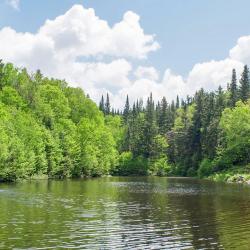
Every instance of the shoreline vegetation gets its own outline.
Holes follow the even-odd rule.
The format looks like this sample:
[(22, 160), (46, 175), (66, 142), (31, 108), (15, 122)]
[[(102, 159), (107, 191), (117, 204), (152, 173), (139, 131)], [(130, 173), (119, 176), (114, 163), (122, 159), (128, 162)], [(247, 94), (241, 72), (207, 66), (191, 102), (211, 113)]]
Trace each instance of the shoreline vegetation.
[(25, 68), (15, 68), (11, 63), (3, 63), (0, 59), (0, 182), (26, 179), (55, 178), (59, 179), (68, 178), (95, 177), (112, 175), (117, 176), (149, 175), (195, 177), (219, 181), (246, 183), (250, 184), (250, 91), (249, 70), (246, 64), (238, 81), (235, 69), (232, 70), (232, 78), (225, 90), (219, 87), (217, 91), (208, 92), (202, 89), (198, 90), (194, 95), (181, 100), (178, 95), (175, 101), (170, 102), (164, 97), (159, 101), (154, 101), (152, 93), (144, 104), (141, 98), (132, 103), (127, 95), (123, 111), (111, 108), (109, 95), (103, 96), (98, 107), (82, 89), (69, 87), (66, 81), (45, 77), (39, 70), (33, 74), (29, 74)]
[(250, 185), (250, 165), (246, 165), (248, 166), (240, 167), (235, 167), (229, 170), (224, 171), (216, 173), (213, 174), (208, 177), (207, 178), (207, 179), (215, 181), (218, 181), (230, 183), (239, 183), (246, 184)]

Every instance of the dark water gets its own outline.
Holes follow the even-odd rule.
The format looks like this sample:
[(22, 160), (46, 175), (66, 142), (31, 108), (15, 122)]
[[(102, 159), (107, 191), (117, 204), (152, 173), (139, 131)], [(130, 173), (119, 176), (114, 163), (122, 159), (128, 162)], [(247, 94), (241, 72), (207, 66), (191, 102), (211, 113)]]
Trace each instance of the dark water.
[(242, 185), (221, 184), (191, 179), (177, 178), (159, 178), (155, 177), (149, 178), (112, 178), (85, 180), (47, 181), (37, 181), (15, 184), (0, 184), (0, 249), (250, 249), (250, 188)]

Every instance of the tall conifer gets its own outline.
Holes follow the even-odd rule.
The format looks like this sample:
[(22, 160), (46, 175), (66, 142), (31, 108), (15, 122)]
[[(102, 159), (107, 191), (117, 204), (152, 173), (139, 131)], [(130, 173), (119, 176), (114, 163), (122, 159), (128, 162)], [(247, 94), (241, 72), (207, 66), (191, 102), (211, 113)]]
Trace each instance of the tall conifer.
[(247, 65), (245, 65), (244, 68), (243, 72), (241, 76), (240, 82), (239, 93), (240, 99), (244, 102), (246, 102), (249, 97), (250, 91), (249, 73), (249, 70)]

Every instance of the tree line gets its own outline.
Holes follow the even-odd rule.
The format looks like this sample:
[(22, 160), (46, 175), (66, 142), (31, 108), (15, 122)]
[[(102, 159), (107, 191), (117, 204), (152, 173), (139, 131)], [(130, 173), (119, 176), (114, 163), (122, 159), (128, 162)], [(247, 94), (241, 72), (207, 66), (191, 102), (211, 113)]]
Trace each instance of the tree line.
[(25, 68), (20, 69), (15, 67), (11, 64), (0, 61), (0, 181), (14, 181), (18, 179), (46, 176), (50, 178), (59, 178), (108, 175), (153, 175), (206, 176), (232, 167), (247, 166), (250, 161), (250, 97), (249, 68), (245, 66), (238, 82), (235, 69), (232, 73), (232, 79), (225, 91), (220, 86), (217, 91), (207, 92), (201, 88), (194, 96), (181, 99), (177, 96), (176, 100), (169, 103), (164, 96), (160, 102), (155, 102), (151, 93), (145, 104), (140, 98), (134, 103), (130, 103), (128, 95), (123, 110), (116, 110), (112, 108), (108, 94), (102, 98), (98, 107), (82, 89), (69, 87), (65, 81), (46, 77), (39, 71), (29, 74)]
[[(142, 100), (138, 100), (131, 105), (127, 96), (122, 115), (122, 122), (125, 132), (121, 147), (118, 149), (120, 154), (120, 160), (118, 168), (116, 168), (117, 174), (143, 174), (166, 175), (189, 176), (207, 176), (214, 173), (229, 169), (235, 166), (247, 166), (250, 162), (250, 89), (249, 70), (246, 64), (238, 82), (236, 72), (233, 68), (231, 81), (227, 86), (226, 91), (219, 87), (217, 91), (207, 92), (203, 89), (198, 90), (193, 97), (188, 97), (184, 100), (178, 97), (169, 104), (164, 96), (160, 102), (154, 102), (152, 94), (149, 96), (145, 105), (143, 104)], [(103, 96), (100, 105), (100, 110), (106, 115), (110, 114), (110, 105), (108, 95), (105, 103)], [(119, 112), (111, 112), (115, 116), (120, 116)]]

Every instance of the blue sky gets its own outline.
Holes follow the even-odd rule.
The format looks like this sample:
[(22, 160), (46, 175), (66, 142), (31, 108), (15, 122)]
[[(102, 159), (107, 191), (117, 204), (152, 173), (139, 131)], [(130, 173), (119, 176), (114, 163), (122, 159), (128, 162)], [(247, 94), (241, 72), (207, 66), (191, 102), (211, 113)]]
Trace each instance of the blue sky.
[(250, 33), (250, 1), (246, 0), (211, 0), (207, 1), (193, 0), (135, 0), (131, 1), (125, 0), (85, 0), (81, 1), (65, 0), (44, 0), (40, 1), (28, 0), (22, 0), (20, 4), (20, 11), (17, 11), (5, 4), (6, 0), (1, 0), (0, 11), (0, 28), (7, 26), (12, 26), (15, 30), (25, 32), (34, 32), (43, 24), (46, 19), (52, 19), (68, 10), (72, 5), (78, 3), (82, 4), (86, 7), (94, 8), (98, 16), (106, 20), (112, 25), (120, 20), (126, 10), (132, 10), (141, 16), (141, 25), (147, 33), (156, 34), (157, 40), (160, 44), (161, 48), (158, 52), (154, 53), (149, 56), (149, 64), (154, 64), (157, 68), (162, 70), (169, 66), (175, 72), (181, 74), (187, 74), (195, 63), (213, 59), (218, 60), (227, 56), (229, 49), (233, 47), (239, 37)]
[[(6, 2), (9, 0), (0, 0), (0, 29), (9, 26), (17, 32), (25, 32), (36, 33), (39, 28), (43, 25), (46, 19), (54, 20), (57, 16), (65, 14), (74, 4), (82, 4), (86, 9), (93, 8), (97, 16), (101, 19), (106, 20), (111, 27), (122, 20), (124, 13), (130, 10), (140, 16), (140, 25), (146, 34), (155, 34), (155, 40), (159, 43), (161, 48), (147, 54), (147, 59), (142, 60), (130, 59), (131, 63), (138, 65), (154, 67), (163, 76), (164, 72), (169, 68), (175, 75), (187, 78), (195, 64), (205, 62), (223, 60), (228, 57), (230, 49), (235, 47), (239, 38), (250, 35), (250, 1), (246, 0), (209, 0), (205, 1), (197, 0), (107, 0), (85, 0), (81, 1), (65, 0), (44, 0), (40, 1), (28, 0), (20, 0), (19, 6), (19, 10), (13, 8)], [(246, 61), (236, 59), (244, 64)], [(112, 89), (106, 89), (112, 92)]]

